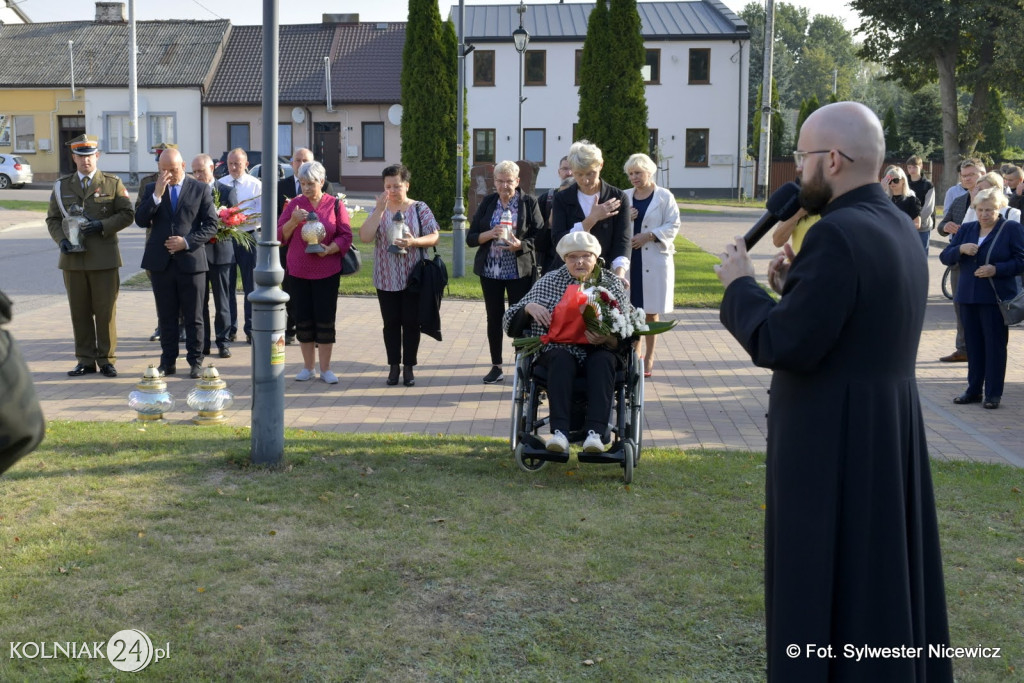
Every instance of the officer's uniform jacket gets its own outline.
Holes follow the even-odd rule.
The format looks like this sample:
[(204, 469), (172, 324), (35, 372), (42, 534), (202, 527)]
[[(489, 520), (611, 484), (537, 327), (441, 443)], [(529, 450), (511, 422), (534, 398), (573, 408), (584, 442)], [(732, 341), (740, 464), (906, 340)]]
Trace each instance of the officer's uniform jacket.
[[(103, 221), (103, 233), (85, 236), (82, 242), (86, 248), (85, 252), (68, 254), (60, 253), (58, 267), (63, 270), (97, 270), (119, 268), (122, 264), (118, 244), (117, 232), (133, 224), (134, 212), (128, 193), (119, 177), (96, 170), (88, 194), (84, 190), (77, 171), (60, 178), (60, 193), (65, 210), (69, 210), (74, 203), (83, 207), (85, 218)], [(58, 245), (65, 237), (62, 226), (64, 216), (58, 204), (56, 194), (51, 193), (46, 222), (51, 237)]]

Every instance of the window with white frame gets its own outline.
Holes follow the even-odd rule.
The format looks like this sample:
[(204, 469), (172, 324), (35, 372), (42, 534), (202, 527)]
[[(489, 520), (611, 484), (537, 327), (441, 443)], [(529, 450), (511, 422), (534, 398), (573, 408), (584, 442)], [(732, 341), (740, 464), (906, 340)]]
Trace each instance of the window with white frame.
[(290, 158), (293, 154), (293, 128), (291, 123), (278, 123), (278, 155)]
[(14, 144), (13, 151), (16, 153), (20, 152), (25, 153), (35, 153), (36, 149), (35, 136), (35, 118), (31, 115), (14, 115), (13, 120)]
[(104, 135), (105, 141), (105, 152), (110, 153), (129, 153), (130, 132), (129, 127), (129, 115), (126, 113), (107, 113), (105, 117)]
[(362, 127), (362, 160), (383, 160), (385, 156), (384, 136), (385, 128), (383, 122), (363, 122)]
[(176, 135), (176, 116), (172, 113), (157, 113), (148, 115), (149, 131), (149, 140), (151, 148), (163, 143), (174, 144), (178, 142)]
[(528, 128), (523, 130), (524, 150), (524, 159), (528, 161), (534, 162), (542, 166), (546, 164), (545, 157), (545, 145), (546, 130), (539, 128)]

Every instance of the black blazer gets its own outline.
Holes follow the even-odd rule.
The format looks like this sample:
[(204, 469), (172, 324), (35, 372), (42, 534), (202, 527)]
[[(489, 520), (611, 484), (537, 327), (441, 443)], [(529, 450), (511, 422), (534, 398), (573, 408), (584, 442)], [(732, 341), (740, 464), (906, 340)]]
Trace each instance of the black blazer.
[[(590, 232), (600, 243), (602, 249), (601, 256), (609, 269), (614, 259), (620, 256), (629, 257), (631, 253), (630, 206), (630, 201), (623, 191), (602, 181), (597, 203), (603, 203), (612, 198), (618, 198), (621, 203), (618, 213), (597, 223)], [(552, 203), (553, 207), (551, 222), (552, 266), (556, 268), (558, 256), (555, 250), (561, 238), (568, 234), (575, 223), (583, 221), (586, 217), (578, 201), (578, 184), (572, 183), (568, 188), (555, 193)]]
[[(522, 193), (517, 187), (516, 193), (519, 197), (519, 207), (515, 229), (515, 235), (521, 242), (521, 249), (515, 253), (519, 277), (535, 276), (535, 268), (539, 268), (536, 257), (534, 240), (543, 223), (537, 201), (532, 195)], [(491, 241), (481, 244), (479, 240), (480, 233), (491, 229), (490, 221), (498, 201), (498, 194), (495, 192), (485, 197), (481, 202), (472, 220), (471, 225), (466, 237), (466, 242), (469, 247), (478, 247), (474, 262), (473, 273), (482, 277)]]
[[(207, 242), (205, 248), (207, 259), (209, 265), (229, 265), (235, 263), (235, 255), (234, 244), (232, 240), (222, 240), (218, 239), (215, 243)], [(234, 187), (215, 182), (219, 196), (219, 206), (228, 207), (233, 207), (237, 205), (237, 195)]]
[[(173, 257), (180, 272), (189, 273), (207, 272), (208, 268), (205, 246), (209, 239), (215, 235), (217, 230), (217, 216), (210, 187), (186, 175), (182, 182), (176, 209), (173, 213), (168, 189), (158, 206), (153, 203), (154, 182), (146, 186), (142, 201), (135, 213), (135, 222), (139, 227), (150, 228), (143, 255), (142, 267), (147, 270), (162, 271), (168, 268)], [(171, 256), (163, 245), (172, 234), (184, 237), (188, 248)]]

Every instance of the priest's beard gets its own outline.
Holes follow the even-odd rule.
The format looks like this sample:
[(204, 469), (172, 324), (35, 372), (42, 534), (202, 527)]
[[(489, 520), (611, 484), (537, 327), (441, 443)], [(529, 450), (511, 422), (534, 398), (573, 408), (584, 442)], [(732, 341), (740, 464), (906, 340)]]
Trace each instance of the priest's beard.
[(810, 178), (803, 179), (799, 196), (800, 205), (811, 215), (819, 215), (833, 198), (832, 188), (825, 181), (822, 166), (819, 165), (817, 172)]

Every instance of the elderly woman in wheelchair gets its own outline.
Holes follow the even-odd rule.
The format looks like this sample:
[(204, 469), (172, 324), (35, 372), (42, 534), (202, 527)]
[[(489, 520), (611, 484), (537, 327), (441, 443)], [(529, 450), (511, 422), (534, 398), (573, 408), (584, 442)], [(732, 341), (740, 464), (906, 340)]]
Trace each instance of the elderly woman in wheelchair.
[[(587, 329), (580, 303), (587, 300), (581, 288), (588, 286), (603, 288), (628, 319), (633, 312), (622, 280), (610, 271), (599, 267), (600, 243), (590, 233), (579, 231), (565, 235), (555, 249), (566, 265), (543, 276), (521, 300), (507, 311), (503, 320), (505, 330), (512, 336), (533, 335), (540, 338), (540, 350), (531, 368), (521, 362), (517, 365), (517, 381), (533, 382), (532, 374), (543, 375), (550, 411), (549, 424), (551, 435), (544, 447), (554, 458), (539, 456), (540, 460), (554, 459), (565, 462), (568, 457), (574, 410), (573, 384), (577, 377), (584, 377), (585, 389), (582, 429), (575, 432), (583, 441), (581, 460), (612, 462), (623, 458), (585, 457), (589, 454), (603, 454), (608, 448), (610, 437), (609, 422), (614, 404), (619, 413), (616, 431), (620, 440), (626, 439), (628, 430), (632, 439), (627, 454), (631, 461), (639, 446), (638, 411), (629, 411), (629, 404), (638, 402), (637, 384), (642, 397), (642, 378), (637, 370), (634, 349), (635, 336), (624, 338)], [(514, 417), (513, 442), (520, 441), (516, 431), (530, 433), (541, 423), (531, 413), (524, 422), (521, 415)], [(520, 413), (525, 394), (521, 386), (517, 397)], [(533, 409), (539, 401), (528, 401)], [(623, 384), (631, 390), (623, 394)], [(535, 388), (531, 395), (540, 397)], [(517, 461), (522, 456), (517, 449)], [(581, 408), (577, 399), (576, 410)]]

